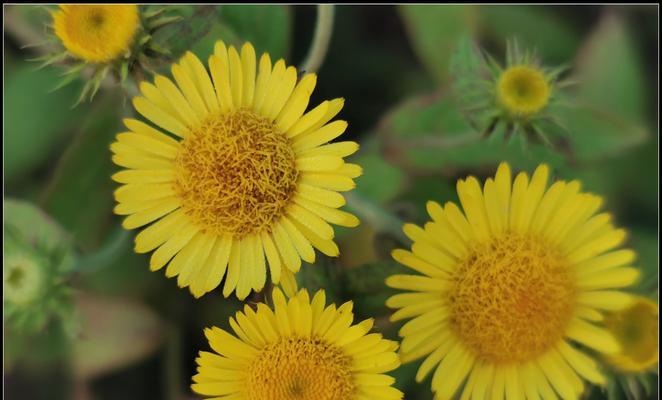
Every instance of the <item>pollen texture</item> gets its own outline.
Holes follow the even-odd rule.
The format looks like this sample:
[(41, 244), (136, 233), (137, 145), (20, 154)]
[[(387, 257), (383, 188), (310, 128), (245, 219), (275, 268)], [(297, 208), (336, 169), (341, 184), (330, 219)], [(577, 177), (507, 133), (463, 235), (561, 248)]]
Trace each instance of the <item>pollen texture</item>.
[(176, 171), (175, 190), (182, 200), (182, 209), (203, 229), (219, 234), (230, 233), (238, 238), (267, 229), (281, 215), (295, 190), (298, 172), (295, 166), (295, 154), (286, 136), (279, 131), (274, 123), (248, 110), (243, 109), (230, 113), (211, 116), (198, 127), (192, 130), (182, 142), (180, 151), (176, 159)]
[(355, 387), (352, 379), (351, 368), (351, 359), (342, 353), (341, 349), (314, 338), (303, 338), (291, 337), (269, 345), (263, 349), (261, 354), (249, 368), (247, 385), (248, 399), (253, 400), (343, 400), (351, 398)]
[(555, 248), (539, 238), (512, 233), (505, 233), (488, 243), (475, 247), (461, 263), (454, 274), (450, 297), (451, 325), (458, 337), (479, 359), (498, 364), (529, 361), (547, 350), (564, 336), (565, 329), (572, 315), (576, 297), (576, 292), (566, 261)]

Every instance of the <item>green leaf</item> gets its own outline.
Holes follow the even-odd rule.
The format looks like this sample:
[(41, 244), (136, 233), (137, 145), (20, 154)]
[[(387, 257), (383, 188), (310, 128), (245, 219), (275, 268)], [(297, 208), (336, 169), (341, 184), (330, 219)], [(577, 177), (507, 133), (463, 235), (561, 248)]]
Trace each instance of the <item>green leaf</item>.
[(407, 192), (397, 198), (397, 202), (403, 201), (412, 208), (403, 210), (408, 214), (402, 217), (408, 222), (415, 222), (422, 225), (430, 219), (427, 210), (426, 205), (428, 201), (435, 201), (443, 205), (449, 201), (459, 204), (455, 182), (437, 175), (430, 176), (416, 176), (412, 177)]
[(131, 364), (148, 356), (158, 349), (163, 339), (161, 323), (155, 314), (148, 308), (142, 304), (132, 300), (113, 298), (100, 297), (89, 294), (79, 293), (77, 300), (77, 308), (81, 317), (82, 323), (80, 339), (74, 342), (73, 355), (73, 370), (77, 377), (84, 379), (89, 379)]
[[(177, 31), (181, 38), (166, 42), (175, 56), (181, 54), (185, 51), (190, 50), (205, 62), (212, 53), (216, 42), (222, 40), (238, 49), (247, 41), (251, 42), (255, 48), (258, 56), (263, 52), (269, 52), (273, 61), (288, 54), (291, 26), (291, 12), (289, 6), (281, 5), (275, 5), (267, 7), (246, 5), (222, 5), (202, 13), (196, 12), (191, 16), (161, 29), (165, 31)], [(198, 24), (197, 28), (186, 27), (191, 24)]]
[(447, 81), (449, 76), (449, 60), (459, 38), (473, 35), (477, 28), (476, 19), (478, 7), (469, 5), (403, 5), (398, 8), (406, 27), (409, 38), (418, 56), (433, 77), (442, 83)]
[(352, 157), (350, 161), (359, 165), (363, 168), (363, 175), (356, 179), (356, 192), (368, 199), (381, 204), (388, 202), (400, 192), (405, 182), (405, 178), (402, 171), (385, 160), (378, 147), (378, 142), (373, 140), (362, 144), (361, 148), (355, 157)]
[(69, 85), (49, 94), (60, 78), (61, 70), (54, 68), (47, 68), (35, 71), (32, 65), (23, 65), (15, 70), (8, 78), (4, 90), (5, 99), (12, 99), (6, 103), (5, 114), (5, 123), (4, 176), (10, 184), (24, 176), (56, 153), (57, 146), (70, 132), (69, 128), (78, 123), (79, 112), (85, 113), (86, 107), (76, 111), (69, 109), (76, 99), (81, 86), (76, 84)]
[(12, 199), (6, 199), (3, 208), (5, 218), (4, 227), (12, 231), (14, 236), (18, 235), (21, 239), (34, 245), (50, 251), (62, 246), (67, 246), (71, 243), (69, 234), (61, 227), (48, 215), (36, 206), (28, 202)]
[(84, 249), (94, 248), (99, 242), (112, 214), (113, 199), (112, 192), (115, 186), (109, 177), (115, 168), (112, 162), (109, 147), (115, 136), (120, 130), (119, 104), (121, 104), (121, 99), (115, 92), (94, 103), (94, 108), (82, 122), (74, 140), (66, 152), (62, 154), (51, 181), (43, 193), (42, 200), (46, 210), (73, 234), (79, 245)]
[(654, 229), (644, 229), (635, 227), (630, 230), (630, 237), (629, 244), (636, 252), (638, 256), (635, 265), (641, 269), (641, 278), (634, 289), (643, 294), (647, 295), (656, 290), (659, 272), (658, 245), (659, 245), (657, 233)]
[(481, 24), (485, 29), (485, 37), (498, 41), (498, 45), (505, 49), (506, 41), (515, 36), (523, 49), (536, 49), (545, 64), (560, 64), (566, 62), (573, 57), (578, 45), (580, 36), (578, 32), (560, 16), (554, 13), (554, 9), (537, 6), (481, 6), (478, 11)]
[(642, 123), (647, 104), (645, 102), (646, 87), (651, 84), (646, 82), (640, 55), (624, 21), (611, 12), (603, 18), (583, 46), (577, 60), (577, 75), (575, 79), (580, 83), (578, 96), (585, 102), (607, 114), (612, 115), (614, 119), (622, 119), (630, 123)]
[(220, 21), (226, 25), (243, 41), (252, 41), (258, 55), (263, 52), (269, 52), (273, 61), (288, 55), (291, 26), (291, 10), (289, 6), (283, 5), (271, 5), (267, 7), (254, 5), (225, 5), (220, 8)]
[(202, 38), (193, 45), (190, 50), (206, 63), (210, 55), (213, 55), (215, 43), (219, 40), (223, 40), (226, 44), (241, 45), (242, 40), (232, 28), (223, 23), (219, 22), (219, 23), (214, 24), (210, 31)]
[(508, 161), (516, 168), (532, 170), (541, 162), (546, 162), (552, 166), (562, 165), (564, 157), (542, 145), (526, 143), (521, 134), (514, 134), (510, 140), (505, 140), (504, 135), (505, 126), (498, 124), (489, 138), (483, 139), (480, 134), (471, 127), (454, 103), (447, 98), (434, 94), (410, 98), (388, 112), (380, 125), (380, 134), (384, 135), (385, 149), (389, 161), (409, 171), (417, 172), (430, 172), (450, 168), (473, 168), (485, 165), (495, 165), (502, 161)]
[(212, 5), (206, 5), (202, 6), (179, 6), (168, 10), (184, 18), (160, 29), (153, 34), (153, 43), (157, 48), (161, 47), (169, 50), (172, 59), (176, 60), (187, 51), (191, 50), (194, 45), (208, 34), (214, 25), (218, 20), (218, 6)]
[(580, 161), (591, 161), (608, 156), (619, 155), (625, 151), (645, 142), (648, 137), (648, 131), (641, 125), (633, 124), (611, 113), (593, 107), (577, 105), (573, 107), (564, 107), (552, 112), (563, 124), (568, 130), (567, 134), (562, 128), (549, 123), (539, 123), (543, 131), (552, 133), (559, 136), (567, 136), (570, 142), (570, 146), (574, 159)]

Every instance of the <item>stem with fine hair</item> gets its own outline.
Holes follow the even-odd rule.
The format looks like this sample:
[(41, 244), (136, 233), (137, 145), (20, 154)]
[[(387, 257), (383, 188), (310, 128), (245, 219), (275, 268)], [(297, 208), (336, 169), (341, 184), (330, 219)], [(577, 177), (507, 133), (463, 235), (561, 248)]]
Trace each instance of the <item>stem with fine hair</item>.
[(308, 55), (302, 65), (301, 69), (306, 72), (315, 72), (321, 67), (327, 52), (332, 34), (334, 17), (334, 5), (317, 5), (317, 21), (313, 39)]

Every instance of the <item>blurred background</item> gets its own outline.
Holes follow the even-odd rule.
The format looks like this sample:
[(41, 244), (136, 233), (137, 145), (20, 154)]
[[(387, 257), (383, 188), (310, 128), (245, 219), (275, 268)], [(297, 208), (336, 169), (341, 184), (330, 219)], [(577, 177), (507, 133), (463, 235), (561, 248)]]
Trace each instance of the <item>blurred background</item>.
[[(338, 259), (320, 257), (316, 267), (302, 268), (301, 281), (310, 289), (324, 287), (332, 301), (354, 300), (358, 320), (375, 316), (377, 330), (396, 339), (398, 326), (389, 323), (384, 301), (392, 292), (382, 284), (385, 277), (401, 269), (388, 256), (394, 247), (408, 245), (400, 230), (402, 221), (424, 223), (426, 200), (456, 201), (455, 180), (473, 174), (482, 179), (494, 174), (499, 161), (509, 161), (514, 169), (531, 171), (539, 162), (549, 162), (558, 178), (582, 180), (584, 189), (602, 195), (616, 222), (629, 232), (628, 245), (637, 250), (643, 277), (635, 290), (657, 300), (658, 248), (658, 127), (657, 122), (659, 55), (657, 6), (431, 6), (337, 6), (332, 39), (311, 104), (339, 96), (347, 99), (340, 117), (350, 122), (346, 137), (363, 145), (353, 160), (366, 170), (348, 201), (348, 209), (361, 217), (360, 228), (336, 230), (341, 253)], [(39, 48), (23, 46), (44, 41), (50, 17), (44, 6), (4, 6), (4, 247), (7, 254), (21, 254), (25, 273), (11, 281), (4, 272), (5, 292), (21, 278), (30, 291), (31, 264), (50, 265), (51, 290), (36, 307), (21, 309), (4, 301), (4, 392), (7, 399), (194, 399), (189, 387), (198, 351), (209, 349), (201, 329), (212, 325), (228, 328), (228, 317), (243, 305), (234, 298), (224, 299), (217, 290), (197, 300), (161, 273), (149, 273), (147, 256), (133, 253), (133, 235), (120, 228), (120, 218), (112, 213), (115, 186), (109, 176), (118, 168), (111, 163), (109, 144), (122, 128), (120, 119), (133, 113), (123, 90), (104, 86), (93, 100), (73, 108), (83, 84), (81, 80), (52, 92), (63, 70), (57, 64), (36, 70), (37, 64), (26, 60), (40, 56)], [(494, 140), (470, 140), (476, 135), (454, 102), (448, 63), (459, 39), (468, 35), (498, 60), (504, 60), (506, 40), (516, 37), (524, 48), (535, 48), (545, 66), (569, 65), (567, 75), (578, 81), (571, 95), (598, 110), (590, 119), (571, 113), (563, 116), (569, 132), (564, 149)], [(299, 66), (308, 52), (316, 22), (316, 6), (235, 6), (207, 6), (203, 13), (194, 6), (178, 6), (170, 11), (184, 16), (184, 24), (170, 29), (173, 55), (190, 49), (206, 60), (218, 38), (237, 44), (250, 39), (257, 49)], [(420, 361), (403, 366), (393, 373), (406, 399), (432, 399), (428, 380), (419, 385), (413, 380)], [(616, 386), (607, 393), (612, 398), (627, 398), (628, 392)], [(607, 394), (597, 389), (586, 392), (586, 397), (604, 398)], [(642, 398), (658, 398), (655, 388)]]

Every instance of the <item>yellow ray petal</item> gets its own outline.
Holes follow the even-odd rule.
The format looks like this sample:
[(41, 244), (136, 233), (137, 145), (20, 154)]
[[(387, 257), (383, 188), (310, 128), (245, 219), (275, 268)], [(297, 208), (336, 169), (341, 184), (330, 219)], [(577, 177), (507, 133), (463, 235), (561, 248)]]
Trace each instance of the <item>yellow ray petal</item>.
[(275, 245), (270, 234), (266, 232), (261, 232), (261, 238), (265, 254), (269, 265), (272, 283), (277, 284), (279, 283), (281, 274), (281, 260)]
[(233, 103), (238, 109), (243, 103), (243, 85), (244, 79), (242, 71), (242, 63), (238, 53), (234, 46), (230, 46), (228, 50), (228, 57), (230, 76), (230, 84), (233, 102)]
[[(203, 120), (209, 112), (195, 84), (193, 79), (182, 65), (174, 64), (172, 67), (173, 76), (188, 103), (197, 117), (199, 121)], [(184, 64), (184, 60), (182, 60), (182, 64)]]
[(228, 112), (234, 110), (235, 108), (233, 101), (229, 78), (230, 74), (229, 69), (229, 63), (226, 49), (224, 43), (217, 43), (217, 47), (214, 54), (210, 56), (208, 62), (219, 105), (222, 112)]
[(188, 128), (176, 119), (165, 112), (143, 97), (136, 97), (132, 100), (135, 110), (158, 126), (175, 134), (183, 138), (188, 132)]
[(207, 293), (219, 286), (226, 272), (232, 245), (232, 237), (229, 235), (223, 235), (215, 244), (209, 256), (209, 262), (213, 267), (206, 279), (204, 285), (204, 289)]
[(618, 352), (620, 350), (620, 346), (616, 340), (607, 330), (603, 329), (579, 319), (574, 318), (568, 328), (566, 333), (568, 337), (600, 352), (611, 354)]
[(210, 77), (200, 59), (191, 52), (187, 52), (182, 60), (182, 66), (184, 67), (204, 101), (208, 110), (212, 113), (218, 112), (219, 108), (218, 100)]
[(257, 106), (262, 104), (266, 95), (267, 90), (267, 86), (271, 78), (272, 69), (271, 64), (271, 60), (268, 54), (264, 52), (260, 59), (259, 65), (259, 69), (256, 82), (255, 90), (255, 94), (253, 102), (253, 110), (258, 110)]
[(256, 74), (256, 54), (252, 45), (247, 42), (242, 46), (241, 53), (242, 72), (243, 80), (243, 88), (242, 105), (245, 107), (251, 107), (253, 104), (255, 94)]
[(309, 103), (310, 98), (316, 85), (317, 77), (315, 74), (305, 74), (295, 88), (292, 94), (283, 107), (281, 111), (276, 119), (276, 123), (283, 132), (287, 132), (304, 113)]
[(167, 240), (178, 232), (175, 227), (178, 229), (188, 224), (188, 217), (180, 210), (176, 210), (141, 231), (135, 238), (135, 251), (138, 253), (145, 253), (150, 251), (161, 245)]

